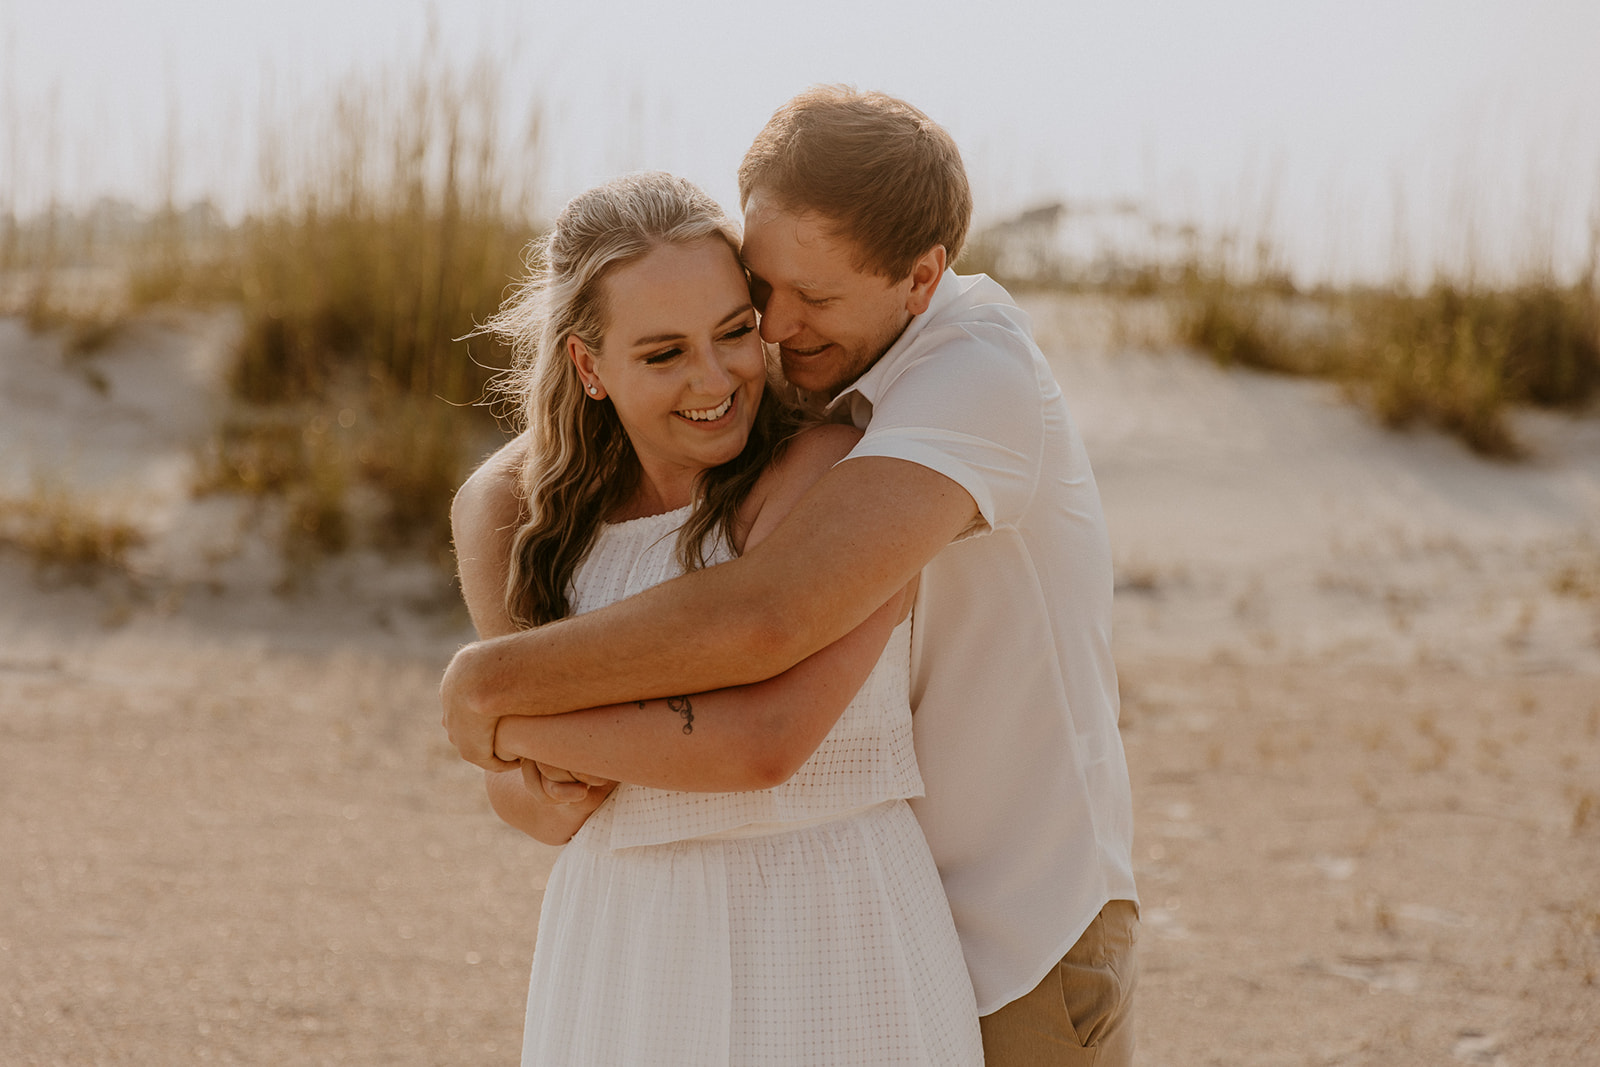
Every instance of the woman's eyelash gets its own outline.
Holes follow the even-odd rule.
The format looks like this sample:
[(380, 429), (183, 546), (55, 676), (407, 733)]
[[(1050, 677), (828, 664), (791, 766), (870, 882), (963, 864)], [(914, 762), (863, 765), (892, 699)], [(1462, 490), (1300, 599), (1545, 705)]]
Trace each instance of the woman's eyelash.
[[(649, 354), (642, 361), (647, 365), (653, 365), (665, 362), (681, 354), (683, 350), (677, 346), (669, 349)], [(721, 340), (728, 341), (737, 340), (751, 333), (755, 328), (754, 324), (746, 323), (731, 330), (722, 336)]]

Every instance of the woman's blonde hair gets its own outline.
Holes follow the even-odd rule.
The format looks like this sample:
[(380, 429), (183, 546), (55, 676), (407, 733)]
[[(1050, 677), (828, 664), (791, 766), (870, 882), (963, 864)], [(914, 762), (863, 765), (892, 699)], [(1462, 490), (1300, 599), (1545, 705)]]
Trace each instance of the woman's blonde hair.
[[(606, 517), (625, 504), (638, 485), (639, 463), (610, 399), (590, 399), (566, 350), (569, 336), (599, 352), (608, 317), (606, 276), (659, 247), (720, 238), (737, 257), (741, 235), (717, 203), (688, 181), (661, 172), (623, 176), (579, 195), (566, 205), (548, 235), (529, 246), (529, 276), (483, 328), (511, 346), (514, 365), (495, 385), (511, 403), (520, 429), (530, 430), (531, 443), (521, 477), (525, 519), (514, 536), (504, 605), (518, 626), (532, 627), (569, 614), (568, 587)], [(700, 475), (694, 510), (679, 534), (678, 553), (686, 570), (705, 566), (713, 530), (733, 546), (738, 509), (759, 476), (799, 425), (795, 412), (770, 385), (764, 392), (748, 442), (738, 457)]]

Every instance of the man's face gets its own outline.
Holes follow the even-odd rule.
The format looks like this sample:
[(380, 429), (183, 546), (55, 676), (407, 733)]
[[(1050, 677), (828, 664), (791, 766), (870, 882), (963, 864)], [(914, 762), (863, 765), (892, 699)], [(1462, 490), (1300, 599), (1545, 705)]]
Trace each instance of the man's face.
[(897, 339), (912, 318), (912, 309), (921, 310), (913, 296), (913, 274), (897, 282), (858, 269), (855, 244), (846, 237), (832, 235), (828, 220), (814, 213), (793, 213), (776, 206), (758, 190), (749, 197), (745, 214), (744, 262), (750, 273), (752, 301), (761, 313), (760, 332), (762, 339), (779, 347), (784, 375), (793, 386), (832, 398), (866, 371)]

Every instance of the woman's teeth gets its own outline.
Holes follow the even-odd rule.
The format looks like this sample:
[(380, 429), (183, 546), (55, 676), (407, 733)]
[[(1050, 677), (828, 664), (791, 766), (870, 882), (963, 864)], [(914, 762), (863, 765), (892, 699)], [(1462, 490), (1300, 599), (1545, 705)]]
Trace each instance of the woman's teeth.
[(676, 412), (686, 418), (696, 421), (712, 421), (721, 417), (730, 409), (734, 396), (730, 394), (721, 404), (713, 408), (694, 410), (684, 410)]

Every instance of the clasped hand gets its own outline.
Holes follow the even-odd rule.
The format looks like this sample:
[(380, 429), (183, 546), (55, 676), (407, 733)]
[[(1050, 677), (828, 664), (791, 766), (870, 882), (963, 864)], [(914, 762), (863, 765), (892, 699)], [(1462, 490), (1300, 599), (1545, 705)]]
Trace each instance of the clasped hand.
[[(600, 799), (616, 785), (615, 781), (563, 769), (512, 753), (496, 751), (496, 729), (500, 716), (473, 697), (477, 690), (476, 681), (484, 652), (484, 642), (475, 642), (458, 651), (447, 668), (441, 683), (442, 723), (451, 742), (463, 759), (487, 770), (504, 771), (520, 767), (525, 787), (532, 794), (558, 804), (579, 804), (591, 799)], [(598, 791), (598, 797), (591, 797), (591, 790)]]

